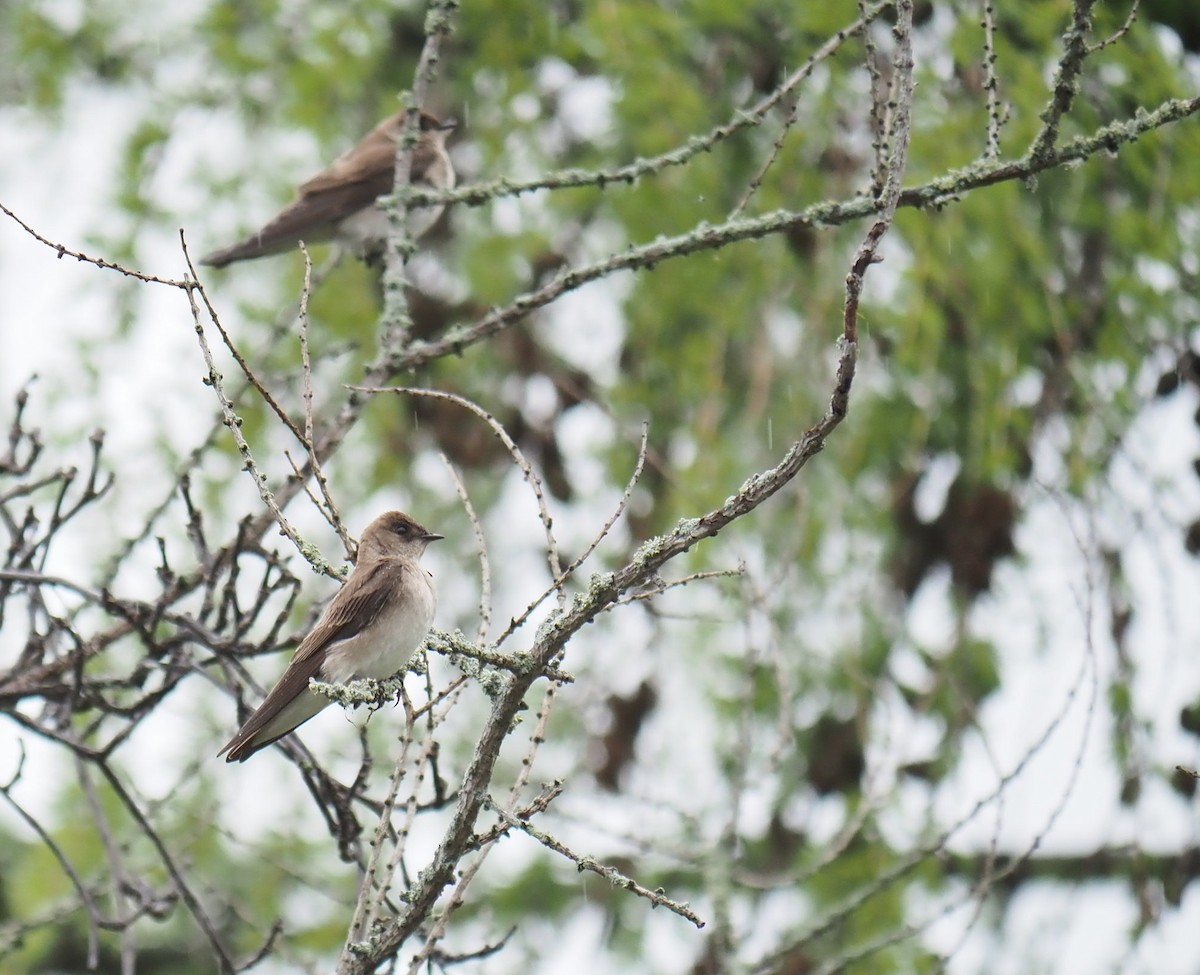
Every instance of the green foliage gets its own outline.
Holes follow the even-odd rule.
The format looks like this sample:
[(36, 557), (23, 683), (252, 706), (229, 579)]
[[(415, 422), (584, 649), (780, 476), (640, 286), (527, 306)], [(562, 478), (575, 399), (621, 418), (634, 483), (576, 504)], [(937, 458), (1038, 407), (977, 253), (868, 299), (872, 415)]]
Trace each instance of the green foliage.
[(44, 5), (13, 3), (0, 10), (0, 51), (4, 51), (6, 66), (0, 68), (0, 101), (29, 104), (40, 110), (56, 111), (62, 107), (65, 82), (75, 80), (118, 85), (128, 82), (133, 72), (135, 58), (127, 46), (116, 40), (124, 14), (117, 4), (89, 3), (72, 11), (63, 6), (56, 10)]

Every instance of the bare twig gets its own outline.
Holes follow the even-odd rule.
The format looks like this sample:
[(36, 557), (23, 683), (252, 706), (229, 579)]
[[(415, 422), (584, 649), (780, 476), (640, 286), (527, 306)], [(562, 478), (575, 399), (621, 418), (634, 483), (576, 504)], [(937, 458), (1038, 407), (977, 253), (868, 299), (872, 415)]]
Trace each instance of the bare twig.
[(600, 863), (592, 858), (578, 855), (554, 837), (524, 820), (513, 817), (498, 805), (489, 800), (488, 807), (509, 827), (525, 833), (542, 845), (574, 863), (580, 872), (589, 871), (603, 877), (615, 887), (629, 891), (648, 900), (655, 906), (661, 906), (687, 920), (698, 928), (704, 928), (705, 922), (685, 903), (667, 898), (662, 890), (650, 890), (612, 867)]
[[(218, 399), (225, 425), (230, 432), (244, 463), (244, 468), (251, 477), (262, 501), (280, 528), (315, 571), (339, 580), (340, 575), (320, 554), (316, 548), (301, 537), (284, 513), (275, 493), (270, 489), (266, 475), (258, 467), (249, 444), (242, 432), (242, 421), (224, 390), (223, 377), (218, 370), (201, 321), (200, 311), (191, 291), (189, 293), (195, 331), (208, 372), (206, 382), (213, 390)], [(304, 438), (296, 431), (298, 438)]]
[(493, 645), (499, 646), (528, 620), (540, 605), (554, 592), (561, 592), (565, 583), (592, 554), (626, 509), (644, 469), (648, 445), (648, 424), (643, 423), (638, 455), (633, 471), (613, 511), (582, 553), (573, 560), (569, 566), (555, 577), (543, 592), (529, 603), (519, 615), (511, 620)]
[[(558, 579), (562, 574), (556, 539), (553, 530), (553, 521), (540, 479), (520, 448), (494, 415), (470, 400), (457, 394), (435, 389), (408, 387), (376, 387), (350, 386), (356, 391), (373, 395), (385, 393), (403, 394), (443, 400), (454, 403), (476, 415), (491, 429), (507, 450), (533, 492), (546, 540), (546, 553), (552, 576)], [(560, 593), (560, 602), (565, 599), (565, 593)]]
[(107, 761), (97, 760), (95, 764), (127, 811), (137, 823), (142, 834), (150, 841), (171, 878), (175, 888), (209, 942), (217, 959), (222, 975), (233, 975), (237, 970), (222, 941), (221, 937), (188, 880), (184, 871), (118, 775)]
[(1000, 103), (998, 88), (999, 84), (996, 72), (995, 23), (994, 0), (983, 0), (983, 14), (981, 23), (984, 34), (984, 52), (983, 65), (988, 119), (986, 145), (984, 158), (989, 160), (998, 159), (1000, 155), (1000, 132), (1008, 117), (1008, 108)]
[[(312, 369), (308, 341), (308, 304), (313, 286), (311, 257), (306, 247), (301, 243), (305, 269), (298, 318), (303, 380), (303, 396), (305, 417), (303, 439), (309, 462), (309, 469), (317, 482), (325, 505), (313, 502), (341, 539), (346, 559), (355, 557), (356, 547), (342, 520), (339, 510), (329, 490), (328, 480), (315, 450)], [(297, 477), (304, 478), (302, 472), (293, 463), (293, 468)]]
[(477, 643), (482, 644), (486, 641), (490, 626), (492, 610), (491, 571), (486, 539), (481, 522), (472, 504), (465, 484), (460, 473), (445, 454), (441, 452), (440, 457), (455, 485), (456, 492), (462, 502), (472, 528), (479, 554), (481, 590), (480, 595), (480, 621), (476, 639)]
[(12, 788), (20, 778), (25, 759), (24, 744), (18, 739), (19, 755), (17, 769), (9, 783), (0, 785), (0, 794), (16, 814), (34, 832), (55, 858), (75, 889), (87, 916), (87, 961), (89, 968), (95, 970), (99, 961), (99, 930), (104, 921), (90, 891), (63, 850), (46, 829), (12, 796)]
[(1137, 19), (1141, 0), (1132, 0), (1129, 12), (1121, 27), (1109, 37), (1089, 48), (1087, 53), (1090, 55), (1101, 51), (1123, 39), (1133, 27)]
[(414, 197), (411, 179), (411, 164), (419, 133), (420, 112), (426, 105), (429, 89), (435, 77), (442, 41), (452, 33), (459, 4), (457, 0), (431, 0), (426, 13), (424, 43), (415, 73), (412, 96), (403, 96), (405, 118), (396, 149), (393, 195), (389, 203), (389, 232), (384, 255), (383, 289), (384, 307), (379, 322), (381, 347), (397, 355), (407, 345), (412, 322), (406, 291), (405, 264), (415, 249), (408, 218)]
[(55, 251), (58, 258), (71, 257), (82, 263), (88, 263), (105, 270), (114, 270), (126, 276), (148, 283), (159, 284), (189, 292), (196, 286), (195, 282), (187, 279), (169, 279), (143, 273), (104, 259), (92, 257), (84, 253), (54, 242), (41, 235), (9, 208), (0, 201), (0, 210), (37, 241)]
[(301, 442), (305, 442), (303, 436), (295, 423), (266, 387), (251, 367), (224, 327), (217, 310), (211, 301), (204, 286), (200, 283), (182, 230), (180, 236), (181, 247), (190, 271), (197, 280), (195, 286), (187, 290), (193, 314), (193, 319), (198, 327), (199, 319), (198, 311), (195, 301), (195, 294), (199, 293), (208, 314), (209, 319), (217, 330), (223, 343), (235, 361), (249, 385), (259, 394), (263, 401), (295, 438)]
[(1051, 157), (1053, 148), (1057, 140), (1061, 120), (1071, 108), (1078, 89), (1078, 78), (1081, 73), (1084, 60), (1094, 49), (1089, 47), (1087, 38), (1091, 31), (1093, 10), (1097, 0), (1074, 0), (1072, 22), (1063, 35), (1063, 52), (1054, 74), (1052, 98), (1040, 116), (1043, 126), (1031, 144), (1026, 158), (1035, 163)]

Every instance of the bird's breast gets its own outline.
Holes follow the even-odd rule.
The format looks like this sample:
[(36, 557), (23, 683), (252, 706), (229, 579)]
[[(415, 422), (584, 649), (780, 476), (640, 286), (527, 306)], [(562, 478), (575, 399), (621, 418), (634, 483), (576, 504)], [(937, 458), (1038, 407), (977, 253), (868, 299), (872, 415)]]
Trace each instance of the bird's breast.
[[(340, 242), (356, 253), (365, 254), (381, 249), (386, 241), (390, 227), (388, 215), (376, 203), (355, 212), (341, 221), (337, 227), (336, 235)], [(408, 230), (410, 238), (415, 240), (423, 235), (438, 220), (444, 206), (412, 208), (408, 216)]]
[(385, 678), (401, 670), (408, 662), (429, 631), (436, 608), (436, 597), (431, 578), (422, 568), (405, 574), (405, 584), (372, 622), (355, 636), (339, 642), (328, 649), (322, 672), (326, 680), (340, 683), (358, 677)]

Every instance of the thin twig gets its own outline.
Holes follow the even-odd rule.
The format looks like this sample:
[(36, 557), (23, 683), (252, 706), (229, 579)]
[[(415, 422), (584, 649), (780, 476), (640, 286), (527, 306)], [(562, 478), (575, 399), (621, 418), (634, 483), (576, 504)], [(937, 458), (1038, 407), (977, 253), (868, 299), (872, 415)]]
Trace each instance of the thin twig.
[[(467, 890), (481, 869), (496, 843), (494, 839), (483, 844), (476, 854), (461, 872), (444, 909), (429, 930), (423, 948), (415, 954), (410, 964), (409, 975), (416, 975), (424, 962), (434, 954), (436, 946), (441, 939), (454, 912), (465, 903)], [(521, 763), (520, 771), (510, 788), (507, 805), (510, 809), (515, 808), (521, 793), (528, 783), (537, 753), (545, 738), (550, 712), (559, 687), (558, 683), (551, 683), (543, 697), (539, 710), (537, 723), (529, 738), (529, 744)], [(529, 807), (540, 811), (545, 809), (557, 793), (556, 785), (544, 791)], [(520, 822), (527, 822), (531, 812)]]
[(998, 78), (996, 73), (995, 22), (994, 0), (983, 0), (983, 14), (981, 24), (984, 34), (984, 51), (983, 66), (988, 118), (986, 144), (984, 158), (989, 160), (998, 159), (1000, 155), (1000, 132), (1008, 117), (1008, 108), (1000, 103), (998, 89)]
[(25, 759), (24, 744), (18, 739), (17, 743), (19, 751), (17, 770), (9, 783), (0, 786), (0, 794), (21, 820), (26, 823), (56, 859), (78, 894), (87, 916), (87, 965), (92, 971), (99, 965), (99, 930), (103, 923), (102, 916), (89, 890), (60, 846), (50, 834), (12, 795), (12, 788), (20, 778)]
[[(312, 369), (308, 340), (308, 305), (313, 286), (311, 256), (302, 242), (300, 245), (304, 261), (304, 277), (299, 307), (298, 322), (302, 364), (304, 415), (304, 428), (303, 441), (309, 462), (309, 470), (317, 482), (325, 505), (313, 502), (341, 539), (346, 559), (353, 559), (356, 551), (354, 543), (342, 520), (339, 510), (330, 493), (328, 481), (315, 450)], [(297, 467), (293, 464), (297, 477), (304, 477)]]
[(627, 593), (617, 600), (614, 605), (622, 605), (652, 599), (668, 591), (686, 586), (694, 582), (722, 578), (736, 577), (745, 574), (745, 564), (739, 564), (737, 568), (695, 572), (673, 580), (652, 579), (643, 589)]
[(479, 611), (480, 619), (476, 640), (481, 645), (485, 643), (490, 626), (492, 609), (491, 572), (486, 539), (482, 524), (472, 503), (461, 474), (444, 453), (438, 454), (451, 477), (473, 530), (480, 562), (480, 577), (481, 585)]
[(1072, 22), (1063, 35), (1063, 53), (1055, 70), (1051, 99), (1040, 115), (1043, 125), (1031, 144), (1026, 156), (1028, 160), (1035, 162), (1051, 157), (1058, 135), (1061, 119), (1069, 112), (1078, 90), (1078, 81), (1085, 58), (1095, 49), (1088, 47), (1087, 38), (1091, 31), (1093, 11), (1096, 0), (1074, 0)]
[[(558, 579), (562, 574), (556, 539), (553, 530), (553, 521), (541, 481), (523, 452), (495, 416), (479, 405), (463, 396), (443, 390), (403, 386), (383, 387), (349, 386), (353, 390), (372, 395), (392, 393), (444, 400), (463, 407), (484, 421), (502, 443), (530, 486), (535, 499), (546, 540), (546, 554), (552, 576)], [(560, 592), (560, 602), (565, 601), (565, 592)]]
[(634, 468), (613, 511), (581, 554), (574, 559), (568, 567), (559, 574), (542, 593), (529, 603), (521, 614), (511, 620), (493, 645), (499, 646), (528, 620), (540, 605), (554, 592), (561, 591), (565, 583), (593, 553), (626, 509), (644, 469), (648, 447), (648, 423), (643, 422), (638, 454)]
[(8, 207), (0, 201), (0, 211), (14, 221), (28, 234), (44, 245), (56, 252), (58, 258), (71, 257), (80, 262), (88, 263), (105, 270), (112, 270), (146, 283), (160, 284), (190, 292), (197, 285), (194, 281), (187, 279), (169, 279), (143, 273), (104, 259), (92, 257), (84, 253), (54, 242), (40, 234)]
[(100, 759), (95, 764), (123, 805), (136, 822), (143, 835), (150, 841), (171, 878), (177, 891), (206, 937), (217, 958), (222, 975), (234, 975), (236, 968), (226, 950), (219, 933), (187, 880), (182, 869), (158, 833), (108, 762)]
[(320, 554), (319, 550), (301, 537), (284, 513), (275, 493), (270, 489), (266, 475), (258, 467), (249, 444), (242, 432), (242, 421), (224, 390), (222, 375), (218, 370), (202, 324), (199, 307), (194, 299), (193, 292), (189, 291), (189, 299), (193, 315), (194, 328), (208, 372), (206, 382), (213, 390), (218, 400), (225, 425), (232, 435), (247, 472), (251, 476), (260, 498), (285, 536), (289, 538), (298, 551), (318, 573), (337, 579), (342, 577)]
[(1132, 0), (1129, 12), (1122, 26), (1112, 35), (1100, 42), (1088, 48), (1088, 55), (1097, 53), (1118, 42), (1124, 38), (1133, 27), (1137, 19), (1141, 0)]
[(684, 902), (679, 902), (666, 897), (662, 890), (651, 890), (643, 886), (614, 868), (600, 863), (592, 858), (578, 855), (554, 837), (523, 820), (516, 819), (491, 800), (486, 805), (509, 827), (525, 833), (542, 845), (574, 863), (580, 872), (589, 871), (605, 878), (612, 886), (629, 891), (648, 900), (655, 906), (661, 906), (687, 920), (698, 928), (705, 928), (705, 922)]
[(210, 320), (220, 335), (222, 342), (230, 353), (250, 386), (258, 392), (263, 401), (296, 439), (303, 442), (303, 436), (293, 420), (273, 396), (253, 370), (224, 327), (219, 315), (206, 290), (200, 282), (184, 237), (183, 231), (180, 231), (180, 244), (190, 271), (197, 280), (193, 288), (187, 289), (194, 316), (198, 322), (198, 314), (195, 302), (195, 293), (199, 293), (206, 309)]

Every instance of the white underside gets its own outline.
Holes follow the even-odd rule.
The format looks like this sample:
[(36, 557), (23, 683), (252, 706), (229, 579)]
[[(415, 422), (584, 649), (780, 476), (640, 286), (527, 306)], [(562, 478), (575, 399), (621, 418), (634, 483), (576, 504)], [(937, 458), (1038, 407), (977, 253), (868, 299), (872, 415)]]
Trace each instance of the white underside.
[[(404, 668), (429, 631), (436, 609), (436, 595), (430, 574), (417, 568), (418, 584), (412, 587), (412, 598), (404, 601), (376, 619), (366, 632), (331, 645), (327, 650), (320, 678), (331, 683), (343, 683), (358, 677), (378, 679), (390, 677)], [(306, 689), (286, 706), (255, 738), (260, 741), (270, 740), (296, 727), (322, 710), (331, 702), (329, 698)]]
[(323, 678), (330, 682), (342, 683), (355, 677), (384, 678), (402, 670), (428, 632), (436, 609), (436, 598), (431, 578), (427, 572), (416, 569), (417, 583), (409, 588), (410, 599), (397, 601), (389, 611), (383, 614), (363, 633), (328, 647), (322, 671)]
[[(337, 227), (337, 237), (340, 242), (357, 253), (364, 254), (383, 249), (389, 230), (389, 218), (377, 205), (363, 209), (343, 220)], [(415, 240), (424, 234), (436, 221), (445, 207), (438, 206), (411, 210), (408, 216), (408, 227), (411, 238)]]

